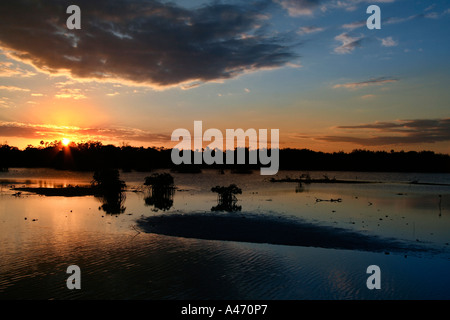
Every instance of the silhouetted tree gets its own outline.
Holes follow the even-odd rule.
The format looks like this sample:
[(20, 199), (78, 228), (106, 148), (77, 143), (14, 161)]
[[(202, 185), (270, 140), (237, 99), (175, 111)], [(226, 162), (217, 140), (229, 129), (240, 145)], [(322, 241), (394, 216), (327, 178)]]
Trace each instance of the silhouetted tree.
[(124, 192), (119, 192), (121, 193), (111, 194), (106, 194), (99, 197), (96, 197), (102, 202), (102, 206), (100, 208), (108, 214), (120, 214), (125, 212), (126, 208), (125, 209), (124, 204), (126, 197), (126, 196)]
[(116, 192), (120, 192), (124, 190), (126, 186), (124, 181), (120, 180), (120, 172), (116, 169), (102, 169), (94, 172), (92, 183), (92, 186), (98, 189), (101, 193)]
[(101, 209), (110, 214), (117, 214), (125, 212), (126, 209), (123, 205), (126, 198), (124, 191), (126, 185), (124, 181), (120, 180), (120, 175), (118, 169), (102, 169), (94, 172), (93, 179), (91, 183), (92, 187), (94, 188), (96, 193), (96, 197), (99, 198), (102, 203)]
[(168, 173), (156, 173), (145, 178), (144, 185), (149, 187), (148, 192), (149, 194), (145, 197), (144, 201), (147, 206), (153, 206), (157, 209), (165, 211), (170, 209), (173, 205), (174, 185), (174, 178)]
[(237, 205), (236, 206), (237, 199), (235, 195), (238, 194), (242, 194), (242, 190), (235, 185), (236, 184), (232, 184), (227, 187), (221, 186), (212, 187), (210, 191), (218, 193), (218, 205), (211, 208), (212, 211), (226, 211), (231, 212), (240, 211), (242, 207)]
[(154, 189), (162, 188), (166, 188), (173, 187), (174, 183), (174, 179), (173, 176), (168, 173), (155, 173), (150, 176), (146, 177), (145, 180), (144, 185), (149, 186), (150, 186)]
[[(177, 172), (188, 173), (200, 173), (202, 168), (223, 169), (231, 169), (233, 173), (244, 172), (259, 170), (261, 164), (243, 165), (214, 164), (173, 165), (171, 158), (171, 149), (134, 147), (123, 145), (119, 147), (111, 145), (104, 145), (98, 141), (89, 141), (71, 145), (67, 148), (63, 148), (60, 142), (56, 140), (51, 142), (43, 142), (37, 147), (29, 146), (23, 150), (4, 144), (0, 146), (0, 155), (1, 167), (6, 168), (18, 167), (33, 168), (41, 167), (50, 168), (93, 171), (103, 167), (120, 168), (129, 170), (148, 171), (158, 168), (172, 169)], [(279, 170), (308, 170), (331, 171), (414, 172), (450, 172), (450, 155), (435, 153), (431, 151), (409, 152), (402, 151), (396, 152), (392, 150), (387, 151), (373, 151), (357, 149), (349, 153), (339, 152), (330, 153), (318, 152), (306, 149), (293, 149), (287, 148), (279, 150), (280, 164)], [(246, 150), (246, 160), (250, 152)], [(68, 156), (71, 156), (70, 162), (66, 161)]]

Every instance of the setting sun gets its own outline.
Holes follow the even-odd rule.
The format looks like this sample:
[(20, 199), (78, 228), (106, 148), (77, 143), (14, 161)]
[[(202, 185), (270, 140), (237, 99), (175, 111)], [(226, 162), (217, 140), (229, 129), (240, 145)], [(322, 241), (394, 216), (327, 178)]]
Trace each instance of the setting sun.
[(62, 143), (64, 146), (68, 146), (70, 142), (70, 140), (66, 138), (64, 138), (62, 139)]

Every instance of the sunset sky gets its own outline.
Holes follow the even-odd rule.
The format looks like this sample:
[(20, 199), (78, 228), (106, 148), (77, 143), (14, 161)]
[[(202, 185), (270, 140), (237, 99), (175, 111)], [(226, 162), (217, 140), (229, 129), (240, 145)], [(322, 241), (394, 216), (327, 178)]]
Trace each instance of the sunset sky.
[[(285, 0), (235, 1), (184, 0), (172, 1), (117, 0), (75, 1), (43, 0), (0, 1), (0, 142), (22, 148), (44, 141), (69, 139), (75, 142), (93, 140), (119, 145), (124, 142), (134, 146), (173, 146), (170, 140), (171, 133), (178, 128), (193, 130), (194, 119), (203, 121), (203, 128), (234, 129), (280, 129), (280, 147), (307, 148), (318, 151), (350, 151), (357, 148), (373, 150), (430, 150), (450, 154), (450, 1), (425, 0)], [(367, 7), (374, 3), (381, 8), (382, 30), (370, 30), (366, 27)], [(81, 7), (81, 30), (68, 30), (66, 8), (72, 3)]]

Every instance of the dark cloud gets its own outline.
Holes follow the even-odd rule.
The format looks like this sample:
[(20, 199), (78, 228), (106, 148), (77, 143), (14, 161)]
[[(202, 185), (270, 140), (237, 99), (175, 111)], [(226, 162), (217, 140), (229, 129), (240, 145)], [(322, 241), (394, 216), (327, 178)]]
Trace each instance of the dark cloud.
[[(403, 120), (392, 122), (377, 122), (372, 124), (368, 124), (352, 126), (339, 126), (338, 129), (357, 131), (358, 135), (348, 136), (324, 136), (315, 138), (318, 140), (330, 142), (344, 142), (355, 143), (364, 146), (376, 146), (402, 144), (433, 143), (450, 141), (450, 118), (446, 119), (429, 119), (407, 120)], [(361, 130), (370, 132), (368, 137), (363, 137)]]
[(263, 13), (269, 2), (265, 1), (258, 2), (248, 1), (237, 4), (222, 4), (218, 2), (195, 9), (187, 9), (174, 4), (151, 0), (80, 0), (76, 3), (81, 9), (81, 30), (67, 30), (66, 19), (70, 16), (65, 11), (72, 2), (56, 0), (16, 0), (0, 2), (0, 45), (5, 49), (11, 49), (13, 58), (31, 63), (42, 70), (54, 73), (65, 71), (78, 78), (117, 79), (160, 86), (167, 86), (193, 82), (204, 82), (233, 77), (246, 71), (283, 66), (296, 57), (290, 45), (268, 35), (264, 28), (267, 18)]

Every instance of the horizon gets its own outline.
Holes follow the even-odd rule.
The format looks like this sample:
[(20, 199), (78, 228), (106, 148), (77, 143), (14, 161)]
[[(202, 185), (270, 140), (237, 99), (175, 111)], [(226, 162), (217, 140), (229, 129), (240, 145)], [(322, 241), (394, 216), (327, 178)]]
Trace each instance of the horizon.
[[(45, 141), (41, 140), (43, 144), (39, 143), (36, 145), (29, 144), (22, 148), (5, 142), (0, 144), (0, 148), (3, 146), (7, 146), (11, 148), (16, 148), (20, 151), (24, 151), (30, 147), (35, 149), (58, 148), (62, 150), (65, 148), (77, 148), (81, 145), (85, 144), (100, 143), (102, 147), (112, 146), (116, 148), (132, 148), (137, 149), (142, 148), (147, 149), (164, 150), (169, 151), (176, 148), (172, 147), (158, 146), (152, 145), (148, 146), (138, 145), (130, 145), (129, 143), (123, 142), (118, 144), (114, 143), (104, 143), (98, 140), (76, 141), (69, 140), (67, 144), (62, 141), (67, 138), (60, 139), (62, 140)], [(450, 156), (450, 153), (438, 152), (431, 150), (424, 149), (422, 150), (396, 150), (392, 149), (388, 150), (376, 150), (365, 148), (356, 148), (349, 151), (340, 150), (327, 152), (299, 147), (298, 148), (292, 147), (280, 147), (274, 149), (285, 150), (308, 151), (316, 153), (333, 154), (342, 153), (349, 154), (357, 152), (382, 153), (428, 153), (430, 152), (439, 155)], [(246, 146), (244, 150), (259, 150), (259, 148), (255, 149), (251, 149)], [(187, 151), (198, 152), (198, 149), (191, 149)], [(235, 145), (234, 151), (242, 148)], [(203, 153), (208, 146), (204, 146), (202, 150)], [(263, 150), (267, 148), (262, 148)], [(220, 148), (219, 150), (223, 152)]]

